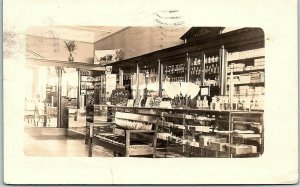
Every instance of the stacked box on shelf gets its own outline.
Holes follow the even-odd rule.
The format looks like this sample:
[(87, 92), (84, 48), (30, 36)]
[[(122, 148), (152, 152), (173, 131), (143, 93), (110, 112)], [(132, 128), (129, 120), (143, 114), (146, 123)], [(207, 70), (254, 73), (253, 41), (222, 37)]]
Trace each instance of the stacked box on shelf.
[(239, 94), (242, 95), (246, 95), (247, 93), (248, 88), (249, 90), (249, 86), (245, 86), (247, 85), (243, 86), (239, 86)]
[(228, 67), (233, 68), (233, 72), (236, 72), (243, 71), (245, 67), (245, 64), (243, 63), (231, 63), (233, 64), (229, 64), (231, 65)]
[(247, 91), (247, 95), (253, 95), (254, 93), (254, 88), (250, 87)]
[(225, 138), (219, 138), (215, 139), (216, 140), (210, 142), (210, 148), (213, 150), (217, 151), (226, 152), (227, 150), (227, 146), (225, 145), (228, 145), (227, 139)]
[(265, 65), (265, 59), (264, 58), (260, 58), (258, 59), (254, 59), (254, 66), (258, 67), (262, 67), (260, 68), (263, 69)]
[(201, 136), (199, 141), (199, 145), (202, 147), (206, 147), (210, 145), (210, 142), (214, 141), (218, 138), (215, 136)]
[(242, 59), (257, 57), (264, 56), (264, 48), (258, 48), (260, 49), (256, 49), (244, 51), (231, 53), (228, 54), (227, 59), (228, 61), (232, 61)]
[(246, 66), (244, 69), (244, 71), (250, 71), (255, 69), (255, 67), (253, 66)]
[(251, 79), (251, 78), (250, 74), (241, 74), (240, 77), (240, 83), (250, 83)]
[(251, 83), (260, 83), (264, 82), (264, 72), (255, 72), (251, 73)]
[(226, 145), (229, 147), (231, 154), (239, 155), (240, 154), (248, 154), (257, 153), (257, 146), (248, 145), (244, 144), (228, 144), (230, 145)]
[(266, 92), (264, 90), (266, 89), (262, 86), (256, 86), (254, 89), (255, 96), (256, 95), (262, 95)]

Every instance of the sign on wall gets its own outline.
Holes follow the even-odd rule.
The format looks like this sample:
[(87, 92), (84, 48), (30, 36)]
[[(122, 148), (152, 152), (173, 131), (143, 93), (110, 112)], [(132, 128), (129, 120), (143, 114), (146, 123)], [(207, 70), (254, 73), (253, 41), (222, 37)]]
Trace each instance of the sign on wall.
[(99, 64), (104, 65), (109, 63), (114, 62), (121, 60), (123, 60), (124, 52), (124, 50), (122, 49), (116, 49), (114, 50), (95, 50), (94, 59), (94, 64)]

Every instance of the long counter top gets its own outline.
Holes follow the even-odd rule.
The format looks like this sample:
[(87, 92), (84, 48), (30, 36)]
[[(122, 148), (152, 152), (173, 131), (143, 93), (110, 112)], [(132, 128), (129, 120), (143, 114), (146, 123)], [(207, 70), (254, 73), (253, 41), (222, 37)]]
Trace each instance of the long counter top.
[(152, 110), (169, 111), (174, 111), (191, 112), (218, 112), (222, 113), (226, 112), (228, 113), (232, 112), (239, 113), (264, 113), (264, 110), (253, 110), (249, 111), (245, 110), (221, 110), (203, 109), (197, 109), (179, 108), (173, 108), (171, 109), (167, 108), (163, 108), (145, 107), (130, 107), (124, 106), (108, 105), (108, 107), (124, 108), (133, 109), (145, 109)]

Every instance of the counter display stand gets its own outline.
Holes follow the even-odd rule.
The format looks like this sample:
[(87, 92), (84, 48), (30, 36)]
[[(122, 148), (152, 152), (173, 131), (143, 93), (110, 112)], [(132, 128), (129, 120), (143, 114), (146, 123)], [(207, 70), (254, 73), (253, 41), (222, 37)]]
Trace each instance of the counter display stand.
[(110, 106), (108, 107), (112, 114), (120, 112), (134, 114), (143, 114), (149, 111), (148, 114), (159, 117), (161, 120), (158, 121), (158, 148), (165, 150), (166, 155), (171, 152), (184, 157), (215, 157), (219, 158), (246, 157), (256, 157), (262, 155), (264, 142), (263, 133), (263, 112), (239, 111), (222, 111), (210, 110), (188, 109), (164, 109), (154, 108), (132, 107), (126, 107)]

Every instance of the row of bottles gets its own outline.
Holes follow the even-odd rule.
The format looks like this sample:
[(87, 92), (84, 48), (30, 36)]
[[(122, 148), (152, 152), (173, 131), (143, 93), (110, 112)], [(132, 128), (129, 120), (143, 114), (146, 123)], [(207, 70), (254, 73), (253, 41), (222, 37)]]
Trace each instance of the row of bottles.
[(219, 62), (219, 56), (217, 55), (215, 56), (210, 56), (205, 58), (204, 60), (205, 64), (215, 63)]
[(84, 76), (92, 76), (92, 71), (86, 70), (81, 70), (81, 75)]
[(166, 81), (171, 82), (185, 82), (185, 76), (175, 77), (168, 77), (167, 75), (166, 80)]
[(154, 69), (146, 69), (142, 71), (146, 76), (146, 77), (150, 77), (149, 76), (157, 73), (156, 70), (157, 69), (152, 68)]
[(210, 109), (215, 110), (252, 110), (263, 109), (264, 105), (263, 98), (261, 97), (233, 97), (230, 102), (229, 96), (214, 96), (210, 105)]
[(184, 64), (176, 64), (178, 65), (165, 66), (165, 74), (168, 75), (172, 75), (181, 74), (186, 72), (186, 65)]
[(209, 105), (208, 100), (206, 96), (204, 96), (203, 101), (200, 96), (197, 98), (196, 106), (197, 108), (202, 109), (209, 109)]
[(220, 68), (219, 64), (207, 64), (205, 67), (205, 74), (209, 74), (208, 75), (212, 74), (216, 74), (220, 72)]
[[(205, 58), (206, 59), (204, 63), (205, 63), (205, 69), (204, 72), (207, 74), (215, 74), (220, 72), (220, 67), (218, 63), (215, 63), (219, 60), (218, 56), (214, 57), (215, 56), (211, 57)], [(191, 75), (201, 75), (203, 71), (203, 66), (201, 59), (196, 58), (192, 61), (191, 66), (191, 72), (190, 70)], [(205, 62), (210, 62), (208, 63)]]
[(203, 70), (202, 71), (202, 67), (198, 66), (193, 66), (192, 65), (190, 74), (193, 75), (201, 75)]

